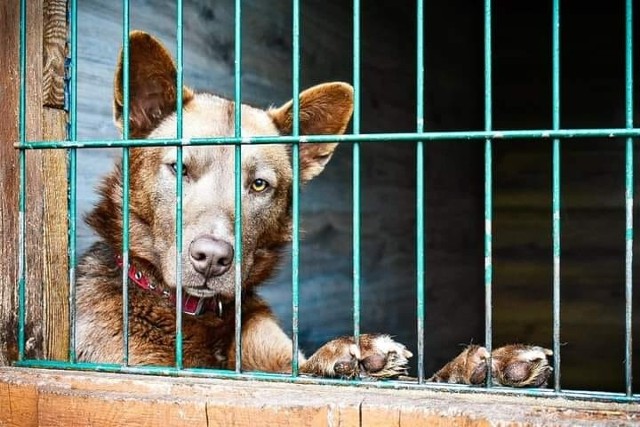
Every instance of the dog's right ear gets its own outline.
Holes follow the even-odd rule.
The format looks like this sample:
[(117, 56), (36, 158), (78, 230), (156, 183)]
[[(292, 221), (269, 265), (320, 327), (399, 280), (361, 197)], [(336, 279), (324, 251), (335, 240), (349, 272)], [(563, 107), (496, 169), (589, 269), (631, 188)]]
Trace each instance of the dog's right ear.
[[(176, 110), (176, 78), (177, 74), (175, 65), (169, 52), (157, 39), (142, 31), (131, 31), (129, 41), (129, 128), (130, 136), (134, 138), (144, 138), (154, 129), (170, 114)], [(124, 99), (123, 90), (123, 54), (121, 50), (116, 71), (114, 89), (114, 118), (117, 126), (122, 130), (123, 125), (122, 120)], [(193, 92), (185, 86), (183, 92), (183, 106), (193, 98)]]

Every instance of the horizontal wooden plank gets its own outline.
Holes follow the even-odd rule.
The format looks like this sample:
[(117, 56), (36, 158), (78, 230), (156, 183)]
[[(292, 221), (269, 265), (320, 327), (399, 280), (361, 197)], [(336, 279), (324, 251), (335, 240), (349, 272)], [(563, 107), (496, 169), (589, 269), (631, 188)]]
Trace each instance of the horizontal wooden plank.
[(53, 426), (80, 425), (151, 425), (316, 426), (332, 425), (351, 426), (417, 426), (550, 425), (600, 424), (633, 425), (640, 420), (640, 409), (637, 405), (572, 401), (567, 400), (462, 394), (424, 390), (391, 390), (245, 381), (215, 380), (51, 371), (10, 368), (0, 368), (0, 425), (30, 425)]

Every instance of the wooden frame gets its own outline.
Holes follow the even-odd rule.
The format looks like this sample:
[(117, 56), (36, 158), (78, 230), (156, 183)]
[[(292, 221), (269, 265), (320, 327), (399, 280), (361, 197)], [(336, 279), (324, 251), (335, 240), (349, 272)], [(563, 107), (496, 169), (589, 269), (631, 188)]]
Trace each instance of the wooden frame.
[[(27, 213), (26, 260), (28, 267), (26, 351), (29, 356), (63, 359), (68, 355), (68, 296), (66, 219), (67, 215), (66, 153), (60, 149), (27, 152)], [(0, 77), (3, 99), (0, 108), (0, 181), (1, 204), (0, 221), (0, 312), (0, 366), (18, 358), (17, 345), (18, 218), (18, 198), (19, 190), (18, 151), (13, 146), (19, 139), (19, 1), (8, 1), (0, 3), (0, 20), (3, 24), (4, 43), (0, 53), (0, 61), (5, 67)], [(27, 12), (28, 32), (27, 45), (27, 138), (35, 140), (65, 139), (67, 115), (64, 109), (64, 65), (66, 45), (66, 0), (29, 0)]]
[(400, 390), (242, 381), (142, 376), (115, 374), (28, 370), (12, 368), (0, 368), (0, 424), (12, 426), (35, 425), (169, 425), (173, 426), (226, 425), (248, 426), (267, 425), (314, 426), (464, 426), (505, 425), (578, 425), (593, 424), (636, 425), (640, 419), (640, 409), (636, 405), (571, 401), (563, 399), (531, 398), (475, 394), (461, 394), (423, 390)]

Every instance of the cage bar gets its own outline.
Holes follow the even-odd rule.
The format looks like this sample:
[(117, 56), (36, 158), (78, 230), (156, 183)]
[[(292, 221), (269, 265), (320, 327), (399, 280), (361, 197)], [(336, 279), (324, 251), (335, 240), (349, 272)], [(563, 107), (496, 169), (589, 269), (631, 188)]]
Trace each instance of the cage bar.
[[(353, 333), (356, 344), (359, 346), (360, 333), (360, 314), (361, 257), (360, 251), (361, 243), (360, 223), (361, 217), (360, 162), (360, 143), (357, 141), (353, 143), (352, 152), (352, 228), (353, 272), (352, 281), (353, 309)], [(360, 132), (360, 13), (360, 0), (353, 0), (353, 78), (354, 98), (352, 126), (352, 133), (357, 136)]]
[[(176, 158), (176, 274), (176, 315), (175, 360), (176, 368), (181, 369), (183, 366), (183, 341), (182, 326), (183, 314), (182, 310), (183, 290), (182, 284), (183, 234), (183, 225), (182, 221), (183, 207), (183, 147), (177, 147)], [(180, 141), (183, 137), (183, 0), (176, 0), (176, 57), (177, 61), (176, 92), (177, 97), (176, 102), (176, 117), (177, 121), (176, 136)]]
[[(561, 365), (560, 342), (560, 248), (560, 206), (561, 202), (560, 195), (560, 140), (554, 137), (552, 145), (552, 235), (553, 257), (553, 325), (554, 391), (561, 392)], [(552, 126), (555, 131), (560, 128), (560, 8), (560, 0), (553, 0), (552, 23)]]
[(526, 138), (544, 140), (552, 139), (615, 138), (640, 138), (640, 128), (601, 128), (541, 129), (477, 131), (430, 131), (419, 133), (383, 133), (351, 135), (298, 135), (235, 137), (216, 137), (179, 139), (173, 138), (158, 138), (141, 140), (100, 139), (83, 141), (27, 141), (15, 144), (15, 148), (26, 149), (102, 148), (131, 146), (131, 147), (184, 146), (188, 145), (281, 144), (335, 142), (344, 143), (364, 142), (379, 143), (400, 143), (421, 141), (470, 141), (492, 139), (497, 139), (503, 141)]
[[(242, 208), (242, 154), (241, 145), (236, 144), (234, 150), (235, 191), (234, 204), (234, 225), (235, 249), (234, 254), (235, 276), (235, 372), (241, 372), (242, 362), (242, 335), (241, 331), (242, 323), (242, 299)], [(241, 87), (242, 67), (241, 11), (241, 0), (235, 0), (235, 34), (234, 47), (235, 51), (234, 72), (234, 95), (235, 99), (234, 110), (234, 137), (242, 138), (242, 98)]]
[[(485, 141), (485, 250), (484, 254), (485, 258), (485, 346), (490, 355), (492, 351), (492, 237), (492, 144), (492, 139), (488, 137)], [(491, 35), (492, 31), (491, 22), (491, 0), (485, 0), (484, 11), (484, 52), (485, 70), (484, 74), (485, 94), (484, 115), (485, 113), (485, 131), (489, 132), (492, 128), (492, 54)], [(486, 383), (487, 387), (492, 387), (492, 369), (487, 369)], [(489, 356), (488, 366), (491, 366), (491, 356)]]
[[(77, 197), (77, 150), (74, 146), (69, 148), (68, 155), (69, 168), (68, 175), (69, 188), (68, 219), (69, 228), (68, 235), (68, 256), (70, 293), (69, 294), (70, 305), (69, 309), (70, 325), (70, 353), (69, 357), (71, 362), (76, 362), (76, 268), (77, 264), (76, 243)], [(68, 139), (73, 143), (77, 143), (77, 85), (78, 51), (77, 42), (78, 38), (77, 13), (77, 0), (69, 0), (70, 12), (70, 42), (71, 60), (69, 65), (70, 79)]]
[[(299, 159), (299, 141), (294, 141), (292, 145), (292, 176), (293, 180), (292, 189), (292, 337), (292, 360), (291, 373), (293, 377), (298, 376), (299, 360), (299, 258), (299, 192), (300, 182)], [(300, 133), (300, 119), (299, 115), (300, 109), (299, 97), (300, 61), (300, 0), (293, 0), (292, 47), (292, 73), (293, 119), (292, 136), (299, 137)]]
[[(123, 223), (122, 228), (123, 239), (121, 256), (122, 258), (122, 313), (123, 355), (122, 362), (125, 366), (129, 364), (129, 306), (128, 283), (129, 261), (129, 187), (130, 183), (129, 170), (129, 147), (122, 147), (122, 178), (123, 182), (122, 195), (122, 219)], [(122, 48), (123, 76), (122, 80), (123, 90), (122, 139), (127, 140), (130, 136), (129, 128), (130, 126), (130, 89), (129, 85), (130, 77), (130, 56), (129, 33), (130, 23), (129, 19), (130, 15), (130, 4), (129, 0), (123, 0)]]
[[(26, 152), (20, 149), (19, 156), (19, 177), (20, 181), (19, 198), (19, 226), (18, 246), (19, 250), (18, 269), (18, 360), (21, 361), (25, 359), (25, 353), (26, 281), (26, 186)], [(26, 112), (27, 104), (26, 97), (27, 81), (26, 77), (27, 67), (26, 59), (27, 49), (26, 35), (27, 23), (26, 14), (27, 5), (26, 0), (20, 0), (20, 44), (19, 59), (20, 63), (19, 120), (19, 136), (20, 144), (23, 145), (26, 140)]]
[[(419, 139), (416, 143), (416, 310), (417, 332), (417, 358), (418, 382), (423, 383), (425, 378), (424, 365), (424, 341), (425, 333), (424, 329), (425, 313), (425, 227), (424, 201), (425, 197), (424, 180), (424, 142)], [(423, 48), (424, 38), (424, 7), (423, 0), (417, 0), (417, 40), (416, 61), (417, 65), (416, 74), (416, 130), (419, 134), (424, 132), (424, 52)]]
[[(86, 363), (71, 363), (56, 361), (34, 359), (17, 362), (15, 366), (38, 368), (72, 370), (149, 375), (178, 376), (201, 378), (224, 378), (229, 379), (279, 382), (299, 384), (317, 384), (340, 385), (360, 387), (374, 387), (386, 389), (424, 389), (439, 390), (457, 393), (475, 393), (497, 395), (557, 398), (557, 393), (551, 389), (533, 388), (529, 389), (521, 388), (493, 387), (489, 389), (460, 384), (432, 383), (419, 384), (415, 381), (380, 381), (374, 382), (327, 378), (311, 378), (303, 376), (294, 377), (290, 375), (273, 373), (257, 372), (244, 372), (239, 374), (233, 371), (213, 369), (185, 369), (179, 370), (172, 367), (148, 366), (133, 366), (125, 367), (118, 364)], [(636, 395), (628, 396), (623, 393), (570, 390), (563, 390), (562, 397), (568, 399), (577, 399), (591, 401), (627, 403), (640, 403), (640, 397)]]
[[(633, 315), (632, 311), (633, 293), (633, 278), (632, 274), (633, 264), (633, 212), (634, 170), (633, 140), (630, 136), (626, 141), (625, 166), (625, 202), (626, 210), (625, 263), (625, 394), (630, 397), (633, 393), (632, 389), (633, 385), (633, 356), (632, 341), (633, 337), (632, 328)], [(633, 128), (633, 4), (632, 0), (627, 0), (625, 6), (625, 122), (627, 130)]]

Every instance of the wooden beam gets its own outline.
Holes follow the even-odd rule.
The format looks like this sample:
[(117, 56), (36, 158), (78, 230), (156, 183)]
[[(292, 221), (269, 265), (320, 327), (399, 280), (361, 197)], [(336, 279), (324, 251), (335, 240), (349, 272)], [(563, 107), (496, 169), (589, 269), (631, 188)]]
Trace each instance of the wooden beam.
[[(26, 352), (28, 357), (64, 359), (68, 353), (68, 301), (66, 216), (66, 161), (64, 151), (44, 151), (28, 151), (26, 171), (27, 204), (26, 223), (27, 277)], [(0, 7), (0, 21), (4, 23), (5, 42), (0, 53), (0, 60), (5, 66), (5, 71), (0, 77), (0, 85), (3, 95), (0, 111), (4, 120), (0, 121), (0, 195), (2, 193), (0, 215), (0, 255), (3, 261), (0, 265), (0, 343), (0, 365), (9, 363), (17, 357), (16, 331), (17, 327), (18, 203), (19, 186), (18, 153), (13, 144), (19, 140), (19, 2), (1, 2)], [(61, 1), (34, 0), (27, 2), (27, 107), (26, 114), (27, 140), (60, 140), (66, 137), (66, 113), (61, 109), (44, 107), (46, 96), (43, 85), (45, 74), (50, 80), (48, 91), (58, 94), (63, 71), (59, 66), (64, 50), (64, 39), (59, 36), (65, 31), (66, 12)], [(54, 44), (61, 44), (61, 48), (53, 49)], [(46, 56), (43, 46), (49, 46)], [(45, 2), (48, 6), (45, 19)], [(46, 21), (49, 30), (44, 31)], [(43, 63), (45, 55), (49, 62)]]
[(0, 425), (152, 425), (193, 426), (216, 425), (251, 426), (267, 425), (288, 426), (361, 426), (474, 426), (503, 425), (550, 425), (567, 426), (591, 424), (625, 426), (637, 425), (640, 415), (639, 405), (489, 395), (440, 392), (426, 390), (397, 390), (336, 386), (276, 383), (253, 381), (216, 380), (37, 370), (0, 367)]

